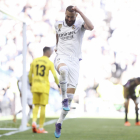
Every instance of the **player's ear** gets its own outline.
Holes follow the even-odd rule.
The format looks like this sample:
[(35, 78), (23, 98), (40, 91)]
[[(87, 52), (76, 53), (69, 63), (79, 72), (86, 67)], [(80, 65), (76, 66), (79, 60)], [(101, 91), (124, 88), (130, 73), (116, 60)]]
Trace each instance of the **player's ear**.
[(78, 14), (76, 11), (76, 16), (77, 18)]

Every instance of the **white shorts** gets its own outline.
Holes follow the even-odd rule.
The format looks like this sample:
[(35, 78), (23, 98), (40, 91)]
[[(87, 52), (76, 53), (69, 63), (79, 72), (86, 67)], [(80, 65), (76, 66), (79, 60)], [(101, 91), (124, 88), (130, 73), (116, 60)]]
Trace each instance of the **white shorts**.
[(29, 98), (33, 98), (33, 96), (31, 90), (27, 89), (27, 100)]
[(66, 64), (68, 68), (68, 82), (67, 80), (68, 86), (67, 84), (68, 88), (70, 88), (75, 87), (75, 89), (78, 83), (79, 73), (79, 59), (75, 57), (64, 55), (57, 55), (54, 61), (54, 64), (55, 68), (59, 74), (59, 71), (57, 69), (58, 65), (62, 63)]
[(28, 105), (32, 105), (33, 104), (33, 100), (32, 102), (33, 99), (33, 96), (31, 91), (27, 89), (27, 103)]
[(33, 105), (33, 98), (27, 98), (27, 104), (29, 105)]

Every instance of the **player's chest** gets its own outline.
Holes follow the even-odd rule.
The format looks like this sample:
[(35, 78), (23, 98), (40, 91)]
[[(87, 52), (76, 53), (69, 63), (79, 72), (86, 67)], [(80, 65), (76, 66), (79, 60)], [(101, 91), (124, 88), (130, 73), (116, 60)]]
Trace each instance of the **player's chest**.
[(74, 38), (77, 38), (79, 33), (79, 28), (73, 25), (74, 26), (69, 27), (61, 26), (63, 27), (59, 26), (58, 29), (58, 35), (60, 39), (65, 40), (70, 40)]

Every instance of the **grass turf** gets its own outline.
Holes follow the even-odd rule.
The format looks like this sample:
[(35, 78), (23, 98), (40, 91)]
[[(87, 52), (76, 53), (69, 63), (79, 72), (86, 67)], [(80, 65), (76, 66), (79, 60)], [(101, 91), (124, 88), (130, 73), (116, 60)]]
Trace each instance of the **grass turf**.
[[(122, 119), (105, 119), (99, 118), (101, 119), (91, 118), (79, 118), (75, 119), (69, 119), (63, 122), (61, 137), (58, 139), (63, 140), (140, 140), (140, 126), (135, 126), (135, 120), (131, 119), (130, 121), (131, 125), (130, 127), (125, 127), (124, 124), (124, 120)], [(50, 133), (46, 134), (38, 134), (32, 133), (32, 131), (31, 129), (27, 131), (15, 134), (8, 136), (2, 136), (0, 139), (3, 140), (56, 140), (56, 138), (54, 136), (54, 128), (55, 130), (54, 124), (49, 125), (45, 126), (45, 129)]]
[[(12, 122), (14, 121), (11, 119), (7, 120), (0, 120), (0, 128), (19, 128), (21, 124), (21, 119), (17, 119), (16, 122)], [(0, 135), (1, 135), (12, 131), (10, 130), (0, 130)], [(52, 120), (52, 118), (45, 118), (45, 122)], [(32, 119), (30, 119), (29, 123), (31, 126), (32, 120)], [(39, 124), (39, 119), (37, 119), (37, 123)]]

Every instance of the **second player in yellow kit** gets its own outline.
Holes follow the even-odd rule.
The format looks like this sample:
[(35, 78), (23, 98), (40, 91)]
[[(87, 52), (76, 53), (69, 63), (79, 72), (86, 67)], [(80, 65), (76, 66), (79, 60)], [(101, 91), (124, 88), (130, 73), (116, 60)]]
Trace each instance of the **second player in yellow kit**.
[[(55, 81), (58, 85), (58, 79), (56, 73), (54, 69), (54, 65), (53, 64), (49, 59), (49, 58), (45, 56), (41, 56), (43, 57), (37, 58), (33, 61), (31, 65), (29, 77), (30, 81), (31, 84), (32, 82), (32, 85), (31, 90), (34, 95), (33, 100), (33, 104), (39, 104), (46, 105), (48, 102), (48, 98), (50, 87), (49, 78), (48, 80), (49, 71), (50, 69), (55, 79)], [(33, 77), (32, 75), (33, 73)]]
[[(51, 71), (54, 77), (56, 84), (58, 85), (59, 83), (54, 67), (53, 63), (49, 60), (50, 55), (51, 57), (52, 52), (50, 48), (48, 47), (44, 47), (43, 52), (43, 56), (38, 58), (34, 59), (32, 63), (31, 63), (29, 75), (29, 81), (31, 85), (31, 90), (33, 94), (33, 102), (34, 106), (33, 115), (33, 123), (32, 128), (33, 126), (33, 132), (38, 133), (46, 133), (48, 132), (43, 129), (43, 125), (45, 120), (45, 107), (47, 103), (48, 105), (48, 101), (49, 95), (50, 85), (48, 77), (49, 75), (49, 71)], [(40, 117), (40, 121), (39, 130), (36, 129), (36, 121), (39, 108), (40, 106), (41, 108)]]

